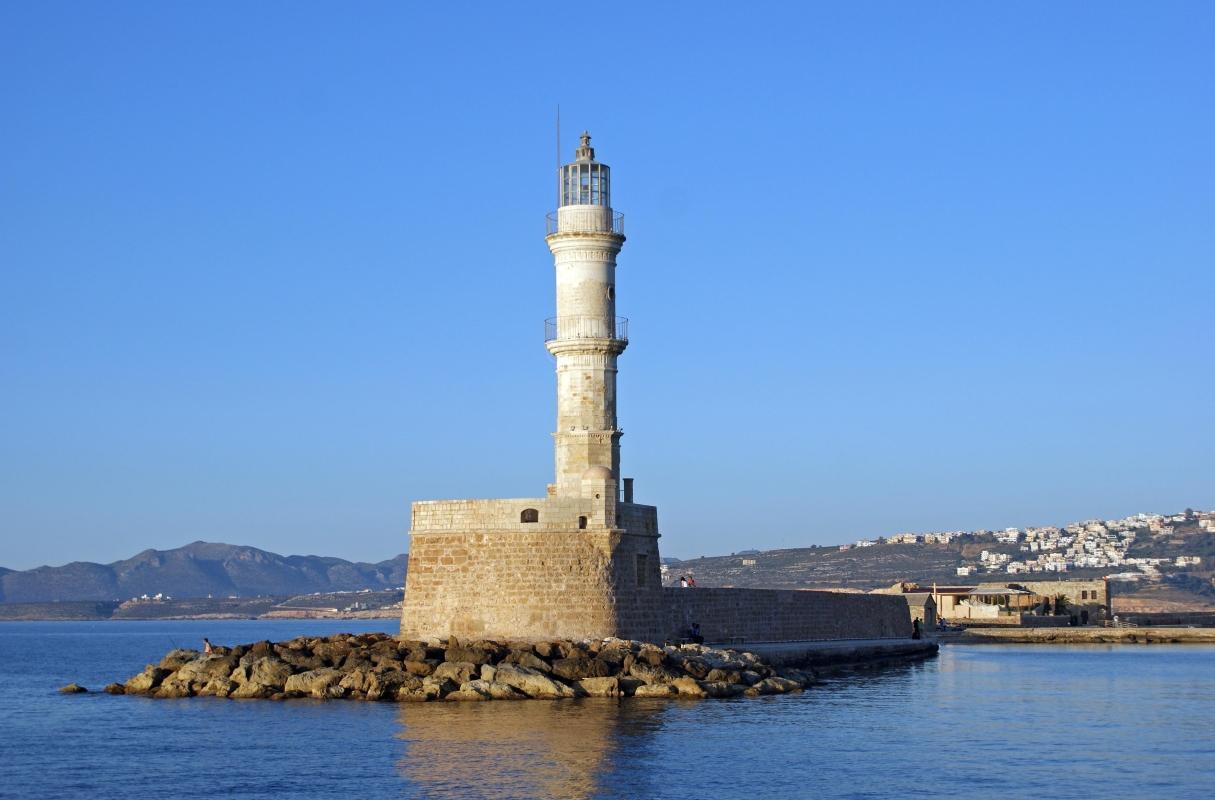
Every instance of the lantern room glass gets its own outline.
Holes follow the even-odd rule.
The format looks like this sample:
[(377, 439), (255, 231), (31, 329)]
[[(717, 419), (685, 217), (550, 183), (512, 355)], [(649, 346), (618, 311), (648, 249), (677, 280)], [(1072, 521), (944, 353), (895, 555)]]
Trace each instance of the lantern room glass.
[(561, 195), (561, 205), (595, 205), (610, 208), (610, 169), (607, 165), (592, 161), (577, 161), (562, 166)]

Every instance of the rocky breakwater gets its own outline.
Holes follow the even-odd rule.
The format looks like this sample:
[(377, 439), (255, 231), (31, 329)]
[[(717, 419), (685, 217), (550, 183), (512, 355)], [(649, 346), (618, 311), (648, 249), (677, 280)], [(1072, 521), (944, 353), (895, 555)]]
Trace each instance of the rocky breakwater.
[(816, 679), (811, 671), (769, 666), (754, 654), (694, 645), (660, 647), (642, 642), (621, 640), (506, 643), (491, 641), (428, 643), (396, 639), (383, 634), (357, 634), (322, 638), (302, 637), (279, 643), (265, 641), (228, 648), (220, 647), (205, 655), (193, 650), (175, 650), (124, 683), (107, 685), (106, 692), (165, 698), (204, 696), (240, 699), (310, 698), (410, 702), (441, 700), (468, 701), (602, 697), (726, 698), (780, 694), (802, 689)]

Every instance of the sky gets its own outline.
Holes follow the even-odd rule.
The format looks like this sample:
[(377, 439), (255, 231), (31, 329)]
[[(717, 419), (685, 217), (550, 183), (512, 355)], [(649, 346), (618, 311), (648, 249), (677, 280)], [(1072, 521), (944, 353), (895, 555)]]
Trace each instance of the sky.
[(618, 260), (618, 312), (632, 321), (619, 377), (623, 475), (636, 478), (637, 501), (658, 505), (662, 555), (681, 557), (835, 543), (898, 532), (1007, 527), (1215, 506), (1215, 5), (1203, 2), (851, 3), (46, 3), (0, 4), (0, 565), (15, 569), (80, 560), (107, 562), (200, 539), (376, 562), (405, 551), (412, 500), (540, 496), (552, 478), (553, 363), (543, 346), (543, 320), (554, 314), (554, 283), (543, 218), (554, 206), (557, 106), (566, 161), (582, 128), (613, 171), (613, 206), (624, 214), (628, 240)]

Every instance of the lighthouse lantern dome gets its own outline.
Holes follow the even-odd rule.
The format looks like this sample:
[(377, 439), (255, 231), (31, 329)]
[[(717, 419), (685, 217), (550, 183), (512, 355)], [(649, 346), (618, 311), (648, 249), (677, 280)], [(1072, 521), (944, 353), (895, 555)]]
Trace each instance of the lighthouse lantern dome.
[(585, 130), (580, 137), (580, 144), (575, 153), (575, 160), (560, 167), (561, 205), (590, 205), (610, 207), (610, 168), (606, 165), (596, 161), (594, 149), (590, 144), (590, 135)]

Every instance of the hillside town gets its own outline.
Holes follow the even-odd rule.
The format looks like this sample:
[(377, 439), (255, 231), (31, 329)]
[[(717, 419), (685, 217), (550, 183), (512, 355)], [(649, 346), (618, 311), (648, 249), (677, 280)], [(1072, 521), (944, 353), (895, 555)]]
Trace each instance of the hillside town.
[(1030, 573), (1061, 573), (1076, 569), (1103, 569), (1120, 570), (1107, 577), (1122, 581), (1137, 581), (1159, 577), (1161, 566), (1188, 567), (1201, 565), (1201, 556), (1184, 554), (1171, 557), (1133, 557), (1128, 553), (1141, 532), (1160, 540), (1174, 535), (1176, 527), (1181, 523), (1196, 522), (1199, 531), (1215, 533), (1215, 512), (1188, 510), (1180, 514), (1164, 515), (1142, 513), (1116, 520), (1088, 520), (1066, 524), (1062, 527), (1011, 527), (996, 531), (986, 530), (896, 534), (892, 536), (858, 540), (852, 544), (840, 545), (840, 550), (869, 547), (880, 544), (947, 544), (964, 536), (991, 537), (999, 544), (1007, 547), (980, 551), (978, 560), (957, 567), (957, 575), (963, 577), (983, 573), (1021, 574)]

